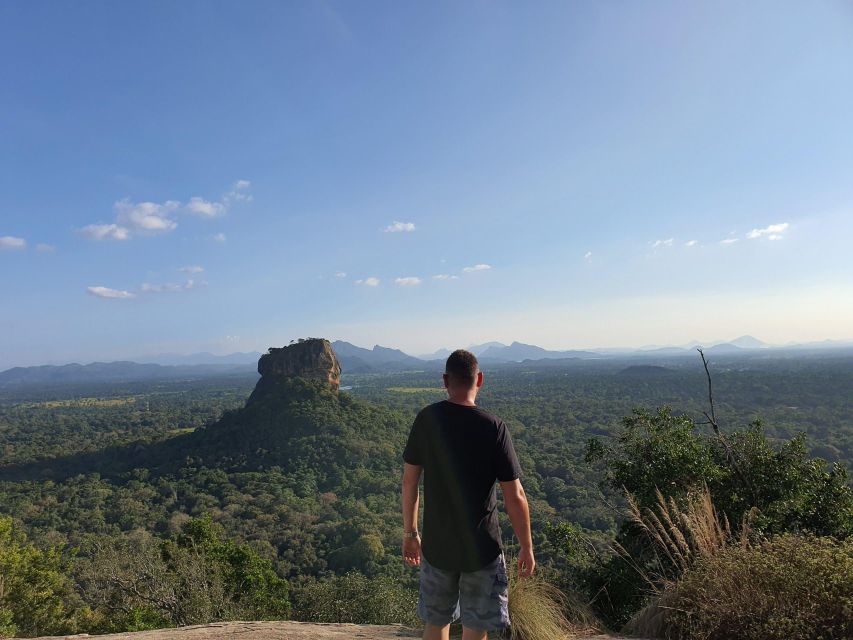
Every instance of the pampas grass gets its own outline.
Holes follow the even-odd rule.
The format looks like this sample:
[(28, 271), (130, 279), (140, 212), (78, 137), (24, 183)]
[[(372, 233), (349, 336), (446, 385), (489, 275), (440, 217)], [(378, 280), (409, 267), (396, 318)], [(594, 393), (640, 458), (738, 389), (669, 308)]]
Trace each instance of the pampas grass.
[(513, 558), (508, 558), (509, 596), (509, 605), (511, 624), (509, 637), (513, 640), (566, 640), (588, 631), (598, 630), (599, 625), (591, 611), (587, 606), (565, 594), (547, 581), (541, 572), (536, 572), (532, 577), (518, 578), (517, 564)]
[(660, 593), (699, 559), (712, 557), (731, 544), (747, 545), (750, 531), (748, 520), (744, 519), (736, 540), (726, 516), (717, 512), (709, 490), (705, 487), (687, 503), (686, 508), (681, 509), (673, 498), (666, 499), (660, 491), (656, 489), (657, 503), (655, 509), (641, 509), (633, 495), (627, 493), (627, 499), (630, 519), (655, 545), (656, 556), (653, 568), (641, 568), (634, 560), (626, 549), (617, 543), (613, 548), (639, 572), (656, 593)]

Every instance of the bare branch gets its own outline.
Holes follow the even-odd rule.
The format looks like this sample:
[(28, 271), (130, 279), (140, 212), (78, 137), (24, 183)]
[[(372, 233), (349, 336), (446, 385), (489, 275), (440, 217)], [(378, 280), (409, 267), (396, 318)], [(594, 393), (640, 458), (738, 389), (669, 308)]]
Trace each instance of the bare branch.
[(697, 348), (697, 350), (700, 354), (706, 375), (708, 387), (708, 396), (710, 408), (710, 416), (706, 411), (704, 413), (715, 433), (719, 435), (719, 426), (717, 421), (713, 396), (712, 380), (707, 360), (701, 347)]
[(758, 496), (752, 483), (741, 467), (739, 459), (729, 443), (720, 430), (715, 408), (713, 393), (712, 380), (707, 359), (706, 358), (703, 350), (700, 346), (697, 350), (700, 355), (706, 375), (708, 387), (708, 397), (710, 408), (710, 413), (704, 410), (703, 414), (708, 421), (700, 424), (707, 424), (711, 426), (718, 440), (725, 450), (727, 459), (740, 479), (752, 494), (753, 500), (756, 501)]

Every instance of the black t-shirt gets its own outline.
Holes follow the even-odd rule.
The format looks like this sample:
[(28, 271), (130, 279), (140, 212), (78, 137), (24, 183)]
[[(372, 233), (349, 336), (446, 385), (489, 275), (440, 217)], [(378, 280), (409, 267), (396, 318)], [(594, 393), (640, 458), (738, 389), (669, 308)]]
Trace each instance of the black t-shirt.
[(430, 564), (441, 569), (466, 572), (478, 570), (496, 558), (502, 550), (496, 503), (496, 481), (510, 481), (520, 477), (521, 471), (509, 432), (501, 420), (480, 408), (443, 401), (428, 406), (419, 413), (412, 427), (403, 456), (405, 462), (423, 467), (424, 481), (424, 522), (422, 536), (422, 552)]

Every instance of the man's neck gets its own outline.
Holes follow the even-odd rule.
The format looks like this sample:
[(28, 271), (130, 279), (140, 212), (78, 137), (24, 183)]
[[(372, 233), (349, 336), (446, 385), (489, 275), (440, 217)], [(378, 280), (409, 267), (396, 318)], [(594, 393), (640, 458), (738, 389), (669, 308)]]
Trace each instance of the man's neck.
[(448, 395), (448, 401), (452, 403), (461, 405), (466, 406), (476, 406), (475, 399), (477, 394), (463, 394), (459, 395)]

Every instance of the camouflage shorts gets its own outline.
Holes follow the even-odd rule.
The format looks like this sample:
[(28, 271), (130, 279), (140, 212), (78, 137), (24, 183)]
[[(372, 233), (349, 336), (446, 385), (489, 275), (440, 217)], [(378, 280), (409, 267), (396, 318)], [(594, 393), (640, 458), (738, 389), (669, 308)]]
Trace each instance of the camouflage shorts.
[(502, 631), (510, 624), (508, 606), (508, 581), (504, 557), (501, 553), (496, 559), (481, 569), (471, 572), (456, 572), (439, 569), (430, 565), (422, 555), (421, 559), (418, 616), (429, 625), (444, 626), (461, 618), (463, 626), (472, 629), (490, 631)]

